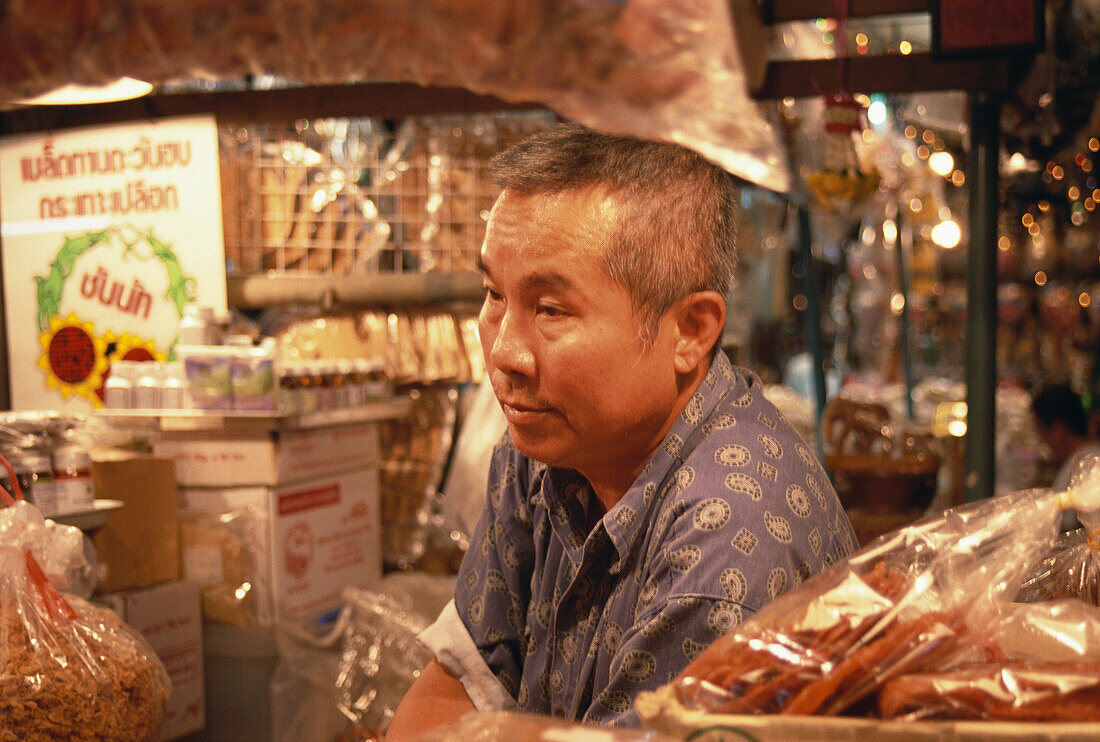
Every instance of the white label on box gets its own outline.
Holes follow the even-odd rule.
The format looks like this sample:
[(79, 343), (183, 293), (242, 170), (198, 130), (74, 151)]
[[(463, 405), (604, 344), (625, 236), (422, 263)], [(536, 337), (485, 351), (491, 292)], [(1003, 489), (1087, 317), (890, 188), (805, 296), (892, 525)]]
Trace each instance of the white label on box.
[(377, 469), (365, 469), (309, 484), (280, 488), (273, 491), (272, 512), (272, 561), (277, 609), (284, 616), (314, 618), (341, 606), (343, 589), (351, 585), (366, 586), (380, 579), (381, 569)]
[(219, 583), (224, 579), (224, 573), (221, 548), (217, 546), (188, 546), (183, 551), (183, 576), (186, 581), (202, 585), (207, 585)]

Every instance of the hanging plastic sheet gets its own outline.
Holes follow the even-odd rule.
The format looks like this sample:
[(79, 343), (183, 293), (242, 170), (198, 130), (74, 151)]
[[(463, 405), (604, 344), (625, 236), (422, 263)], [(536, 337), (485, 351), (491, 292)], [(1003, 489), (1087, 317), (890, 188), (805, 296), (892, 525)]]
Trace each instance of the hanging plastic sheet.
[(322, 4), (290, 0), (235, 2), (150, 3), (130, 0), (106, 4), (75, 0), (44, 4), (7, 0), (0, 2), (0, 99), (13, 100), (72, 83), (101, 84), (125, 75), (160, 84), (193, 80), (238, 81), (250, 75), (266, 75), (298, 83), (323, 84), (384, 80), (459, 87), (511, 101), (542, 104), (564, 116), (609, 132), (677, 142), (694, 149), (741, 178), (781, 192), (789, 186), (784, 154), (773, 128), (750, 96), (745, 60), (759, 70), (764, 46), (742, 55), (730, 7), (744, 8), (736, 22), (753, 30), (740, 36), (760, 43), (764, 36), (753, 4), (711, 0), (571, 0), (564, 2), (439, 0), (411, 3), (400, 0), (339, 0)]

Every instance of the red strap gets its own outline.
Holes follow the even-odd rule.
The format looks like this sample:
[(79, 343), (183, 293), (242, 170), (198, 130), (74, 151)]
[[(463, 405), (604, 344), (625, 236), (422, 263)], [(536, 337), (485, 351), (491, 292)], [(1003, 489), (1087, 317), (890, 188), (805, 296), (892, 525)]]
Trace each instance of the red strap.
[(32, 582), (43, 600), (49, 614), (55, 621), (64, 619), (71, 620), (77, 618), (76, 612), (50, 582), (29, 549), (24, 549), (26, 567)]
[(6, 506), (11, 507), (23, 500), (23, 497), (18, 479), (11, 465), (6, 458), (0, 455), (0, 462), (7, 471), (11, 483), (13, 496), (8, 493), (6, 489), (0, 486), (0, 499)]

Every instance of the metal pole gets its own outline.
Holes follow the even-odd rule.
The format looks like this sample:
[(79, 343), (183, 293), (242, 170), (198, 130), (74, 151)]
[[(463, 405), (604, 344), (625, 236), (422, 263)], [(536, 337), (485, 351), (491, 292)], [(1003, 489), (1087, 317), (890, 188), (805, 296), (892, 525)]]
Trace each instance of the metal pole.
[(902, 236), (909, 231), (903, 231), (901, 211), (893, 202), (887, 212), (887, 216), (893, 219), (896, 224), (894, 245), (898, 275), (898, 283), (902, 301), (899, 322), (900, 345), (905, 396), (905, 408), (907, 417), (911, 420), (915, 419), (913, 396), (913, 379), (911, 349), (911, 323), (909, 307), (910, 297), (909, 254), (912, 240)]
[(827, 401), (827, 394), (824, 367), (824, 345), (822, 337), (820, 300), (816, 272), (812, 252), (812, 229), (809, 211), (803, 206), (797, 206), (799, 248), (803, 271), (803, 290), (808, 304), (804, 313), (804, 332), (813, 363), (813, 378), (815, 398), (815, 428), (817, 435), (819, 455), (823, 456), (822, 450), (823, 442), (822, 422)]
[(970, 146), (967, 179), (970, 184), (966, 366), (967, 430), (964, 459), (965, 467), (964, 485), (966, 502), (992, 497), (995, 481), (996, 300), (996, 248), (999, 196), (998, 167), (1001, 99), (991, 93), (973, 93), (969, 101)]

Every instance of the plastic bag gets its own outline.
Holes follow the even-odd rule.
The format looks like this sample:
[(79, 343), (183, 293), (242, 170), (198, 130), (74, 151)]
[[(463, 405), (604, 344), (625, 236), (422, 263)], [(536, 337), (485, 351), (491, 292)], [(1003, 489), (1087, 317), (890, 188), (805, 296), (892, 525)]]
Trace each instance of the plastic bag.
[(338, 708), (360, 728), (379, 735), (384, 733), (399, 703), (420, 672), (432, 657), (432, 652), (418, 642), (417, 637), (436, 617), (453, 594), (454, 579), (413, 574), (391, 576), (384, 580), (379, 592), (350, 588), (345, 591), (345, 599), (350, 611), (335, 683)]
[(954, 666), (900, 676), (885, 683), (878, 695), (878, 714), (884, 718), (919, 719), (961, 719), (1049, 721), (1100, 721), (1100, 611), (1074, 598), (1037, 603), (1001, 603), (989, 621), (989, 639), (983, 646), (976, 646)]
[(659, 732), (621, 727), (612, 727), (587, 725), (529, 713), (500, 711), (496, 712), (470, 712), (456, 722), (438, 727), (418, 736), (416, 742), (490, 742), (498, 740), (518, 740), (556, 742), (567, 739), (571, 742), (672, 742), (680, 738), (667, 736)]
[(837, 714), (862, 710), (855, 706), (895, 675), (937, 666), (987, 639), (986, 632), (999, 601), (1012, 594), (1026, 571), (1054, 542), (1060, 497), (1047, 489), (1017, 492), (965, 506), (883, 536), (851, 558), (823, 572), (771, 602), (744, 625), (707, 647), (671, 685), (678, 699), (686, 708), (714, 713)]
[(1100, 606), (1100, 543), (1082, 528), (1059, 536), (1052, 550), (1032, 571), (1022, 583), (1015, 599), (1019, 602), (1037, 602), (1068, 598), (1076, 598), (1092, 606)]
[(156, 739), (171, 686), (165, 668), (145, 639), (125, 624), (112, 611), (58, 591), (49, 575), (62, 574), (84, 548), (70, 531), (56, 529), (33, 504), (22, 502), (17, 488), (15, 498), (0, 494), (8, 508), (0, 510), (0, 720), (0, 741), (41, 739), (139, 741)]
[(272, 682), (274, 716), (273, 739), (282, 742), (296, 742), (300, 740), (375, 739), (383, 735), (396, 707), (424, 665), (431, 659), (431, 652), (417, 642), (417, 635), (436, 617), (453, 594), (455, 580), (418, 573), (392, 573), (381, 580), (376, 591), (352, 586), (343, 591), (344, 606), (330, 623), (323, 626), (280, 621), (278, 634), (279, 660)]

